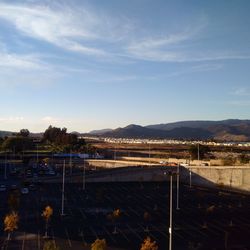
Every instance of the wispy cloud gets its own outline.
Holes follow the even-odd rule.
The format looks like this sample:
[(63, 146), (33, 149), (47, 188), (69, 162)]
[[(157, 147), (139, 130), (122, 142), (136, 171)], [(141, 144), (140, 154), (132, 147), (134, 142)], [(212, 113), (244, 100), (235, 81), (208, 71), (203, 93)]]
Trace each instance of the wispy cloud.
[(238, 87), (236, 88), (232, 91), (230, 93), (231, 95), (240, 96), (238, 97), (250, 96), (250, 88), (248, 87)]
[(242, 107), (250, 106), (250, 101), (248, 100), (233, 100), (235, 101), (230, 101), (229, 103), (230, 105), (239, 106), (244, 106)]
[(198, 62), (215, 61), (235, 59), (241, 60), (244, 59), (250, 59), (250, 53), (243, 52), (239, 51), (226, 50), (215, 50), (203, 47), (196, 46), (202, 44), (203, 35), (206, 31), (208, 24), (208, 20), (203, 17), (199, 20), (197, 20), (197, 24), (192, 25), (192, 27), (184, 27), (182, 32), (171, 33), (165, 32), (165, 34), (157, 37), (156, 35), (151, 36), (137, 39), (132, 41), (128, 45), (125, 49), (128, 56), (133, 57), (137, 59), (155, 62)]
[[(87, 41), (100, 38), (96, 30), (96, 26), (100, 26), (98, 24), (99, 19), (86, 10), (82, 9), (79, 11), (68, 8), (62, 7), (56, 10), (46, 6), (34, 6), (30, 7), (25, 5), (14, 5), (4, 3), (6, 4), (0, 4), (0, 17), (11, 23), (24, 35), (37, 39), (42, 40), (68, 50), (76, 51), (85, 54), (96, 55), (96, 56), (105, 54), (104, 50), (85, 45), (83, 41)], [(84, 40), (81, 42), (78, 40)]]
[(244, 59), (250, 59), (250, 53), (248, 54), (240, 52), (224, 51), (200, 51), (193, 48), (185, 48), (185, 42), (189, 40), (193, 40), (193, 36), (191, 32), (190, 35), (186, 34), (179, 34), (171, 35), (166, 38), (153, 38), (145, 39), (141, 41), (134, 42), (127, 47), (128, 56), (143, 60), (155, 62), (196, 62), (215, 61), (235, 59), (241, 60)]
[(75, 6), (64, 4), (59, 4), (55, 2), (44, 4), (43, 5), (37, 1), (33, 4), (12, 4), (6, 2), (0, 4), (0, 18), (4, 19), (10, 23), (23, 35), (35, 39), (47, 42), (63, 49), (74, 52), (103, 59), (109, 57), (122, 59), (141, 60), (155, 62), (195, 62), (212, 61), (236, 59), (250, 59), (250, 54), (230, 50), (220, 51), (210, 51), (197, 48), (193, 45), (199, 43), (198, 34), (204, 32), (207, 24), (207, 20), (203, 18), (190, 28), (188, 26), (183, 28), (182, 32), (170, 33), (167, 31), (161, 31), (162, 35), (158, 36), (152, 31), (150, 37), (145, 36), (145, 28), (135, 25), (131, 19), (125, 17), (105, 14), (99, 10), (89, 8), (82, 4), (80, 8)]
[(52, 124), (57, 123), (62, 119), (60, 119), (56, 118), (51, 116), (46, 116), (42, 118), (41, 121), (49, 124), (52, 123), (50, 124), (54, 123)]
[(167, 77), (171, 77), (178, 76), (182, 75), (187, 74), (198, 72), (202, 72), (215, 71), (219, 70), (223, 68), (223, 66), (222, 64), (214, 63), (204, 63), (206, 64), (201, 64), (192, 66), (185, 69), (173, 72), (167, 75)]
[(0, 117), (0, 122), (5, 122), (3, 123), (8, 122), (17, 122), (24, 121), (24, 117), (20, 116), (13, 116), (15, 117), (9, 116), (11, 117)]
[(11, 68), (26, 69), (30, 70), (31, 69), (40, 69), (45, 67), (45, 63), (44, 65), (37, 56), (33, 55), (21, 55), (4, 52), (0, 52), (0, 58), (1, 56), (0, 65), (2, 67)]

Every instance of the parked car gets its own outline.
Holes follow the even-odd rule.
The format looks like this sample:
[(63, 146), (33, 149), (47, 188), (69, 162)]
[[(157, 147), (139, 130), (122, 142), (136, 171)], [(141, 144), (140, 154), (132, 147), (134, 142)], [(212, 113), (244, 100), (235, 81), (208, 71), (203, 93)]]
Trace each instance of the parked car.
[(2, 184), (0, 186), (0, 192), (3, 192), (7, 190), (7, 189), (6, 185)]
[(16, 190), (17, 189), (17, 185), (13, 184), (11, 186), (11, 190)]
[(21, 193), (24, 194), (28, 194), (29, 193), (29, 189), (26, 187), (25, 187), (21, 189)]
[(29, 187), (29, 188), (31, 191), (35, 191), (36, 190), (36, 186), (33, 184), (32, 183)]

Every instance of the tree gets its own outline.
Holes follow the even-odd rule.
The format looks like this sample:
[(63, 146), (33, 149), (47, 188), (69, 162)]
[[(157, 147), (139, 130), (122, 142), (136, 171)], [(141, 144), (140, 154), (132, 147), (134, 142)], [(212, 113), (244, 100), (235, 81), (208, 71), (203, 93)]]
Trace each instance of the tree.
[(50, 240), (49, 241), (45, 241), (43, 248), (43, 250), (58, 250), (60, 249), (56, 246), (54, 241)]
[[(200, 159), (204, 159), (205, 155), (210, 152), (210, 148), (208, 146), (200, 144), (196, 145), (191, 145), (188, 150), (190, 155), (193, 161), (195, 158), (195, 160), (199, 158)], [(198, 158), (198, 154), (199, 152), (199, 156)]]
[(104, 239), (96, 239), (94, 243), (91, 244), (91, 250), (106, 250), (107, 248), (106, 240)]
[(248, 164), (250, 160), (250, 159), (249, 155), (245, 154), (241, 153), (243, 154), (240, 154), (238, 158), (241, 164)]
[(46, 225), (45, 230), (45, 237), (49, 236), (48, 235), (48, 227), (49, 221), (53, 213), (53, 209), (49, 206), (46, 206), (42, 214), (42, 216), (45, 220), (45, 224), (46, 222), (45, 227)]
[(151, 241), (151, 238), (149, 237), (147, 237), (142, 244), (140, 250), (158, 250), (158, 247), (155, 241)]
[(49, 126), (44, 133), (43, 137), (43, 141), (50, 143), (53, 148), (58, 152), (58, 151), (63, 152), (67, 152), (83, 150), (85, 148), (86, 144), (84, 139), (78, 139), (78, 138), (77, 134), (73, 133), (67, 133), (67, 129), (65, 128), (60, 128)]
[(17, 213), (15, 212), (11, 212), (11, 213), (5, 216), (4, 221), (4, 231), (7, 231), (8, 233), (8, 241), (10, 238), (10, 236), (12, 232), (18, 228), (18, 225), (17, 224), (19, 220), (19, 217)]
[(3, 142), (2, 147), (5, 150), (16, 151), (14, 152), (19, 153), (23, 151), (23, 150), (32, 149), (34, 148), (34, 145), (31, 139), (26, 137), (18, 136), (14, 136), (16, 137), (9, 137)]
[(30, 134), (29, 130), (27, 129), (21, 129), (19, 133), (20, 136), (24, 137), (28, 137)]

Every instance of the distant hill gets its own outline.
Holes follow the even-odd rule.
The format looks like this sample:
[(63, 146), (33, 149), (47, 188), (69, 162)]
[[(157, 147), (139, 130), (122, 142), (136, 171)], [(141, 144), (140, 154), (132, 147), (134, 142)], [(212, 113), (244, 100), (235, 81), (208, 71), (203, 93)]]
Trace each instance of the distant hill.
[(102, 136), (118, 138), (135, 138), (170, 139), (175, 139), (198, 140), (204, 140), (211, 139), (221, 141), (232, 141), (239, 142), (250, 141), (250, 120), (228, 119), (230, 120), (214, 121), (184, 121), (172, 123), (160, 124), (145, 126), (141, 126), (132, 124), (123, 128), (118, 128), (107, 132), (102, 134)]
[(13, 132), (7, 131), (0, 131), (0, 137), (2, 137), (9, 136), (13, 134)]
[(103, 135), (105, 133), (112, 131), (112, 129), (102, 129), (100, 130), (94, 130), (89, 132), (89, 134), (96, 135)]

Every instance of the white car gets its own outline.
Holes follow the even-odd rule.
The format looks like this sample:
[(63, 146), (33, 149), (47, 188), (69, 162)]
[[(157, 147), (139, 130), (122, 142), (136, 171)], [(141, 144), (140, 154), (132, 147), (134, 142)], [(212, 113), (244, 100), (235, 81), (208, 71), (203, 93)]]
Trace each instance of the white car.
[(22, 194), (28, 194), (29, 193), (29, 189), (25, 187), (26, 188), (22, 188), (21, 191)]

